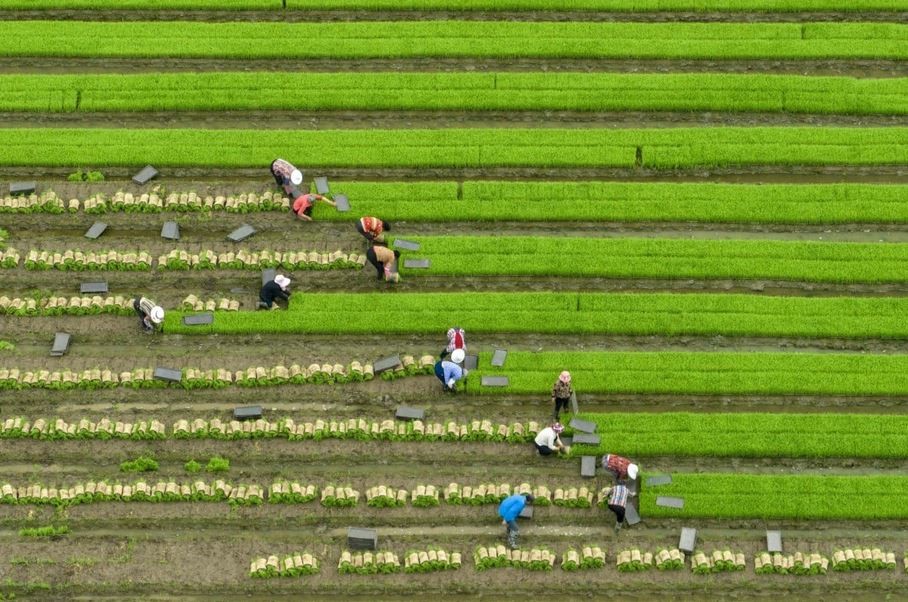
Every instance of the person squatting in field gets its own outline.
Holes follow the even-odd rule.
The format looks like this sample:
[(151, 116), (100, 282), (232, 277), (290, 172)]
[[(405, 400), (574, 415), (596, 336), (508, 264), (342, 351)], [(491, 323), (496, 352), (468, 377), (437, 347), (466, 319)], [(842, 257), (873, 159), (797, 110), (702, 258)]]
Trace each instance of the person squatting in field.
[(629, 490), (623, 482), (619, 481), (615, 486), (606, 489), (602, 492), (608, 496), (607, 504), (609, 509), (616, 515), (615, 533), (619, 532), (625, 519), (627, 501), (629, 497), (633, 497), (635, 494)]
[(377, 279), (395, 283), (399, 281), (399, 275), (396, 268), (397, 261), (400, 256), (400, 252), (396, 250), (393, 251), (385, 246), (381, 245), (374, 245), (366, 252), (366, 259), (377, 269)]
[(133, 307), (139, 317), (141, 325), (145, 333), (151, 333), (160, 328), (164, 318), (165, 313), (162, 307), (158, 306), (155, 302), (143, 296), (134, 298)]
[(602, 457), (601, 465), (604, 470), (612, 475), (616, 481), (623, 481), (628, 479), (632, 480), (636, 480), (639, 468), (637, 464), (633, 463), (627, 458), (614, 454), (607, 454)]
[(307, 221), (312, 221), (311, 214), (316, 201), (321, 201), (331, 206), (336, 206), (335, 202), (322, 195), (311, 193), (302, 194), (297, 188), (291, 195), (293, 199), (291, 210), (296, 218)]
[(544, 456), (551, 455), (555, 453), (567, 453), (568, 449), (560, 440), (560, 434), (563, 432), (564, 428), (560, 423), (556, 422), (540, 430), (534, 440), (534, 444), (538, 453)]
[(464, 330), (458, 327), (452, 327), (446, 332), (447, 340), (447, 345), (440, 355), (440, 359), (444, 359), (455, 350), (459, 349), (466, 352), (465, 335)]
[(552, 390), (552, 401), (554, 405), (553, 417), (556, 422), (560, 419), (560, 412), (562, 409), (567, 410), (571, 397), (574, 393), (571, 383), (571, 376), (569, 371), (562, 371)]
[(291, 280), (285, 276), (281, 275), (276, 275), (274, 279), (264, 284), (260, 291), (260, 300), (258, 304), (258, 309), (277, 309), (276, 300), (280, 300), (284, 302), (289, 302), (290, 294), (289, 287)]
[(279, 187), (285, 187), (289, 185), (300, 186), (303, 180), (303, 173), (285, 159), (277, 158), (272, 163), (270, 169), (271, 173)]
[(357, 221), (356, 226), (357, 231), (369, 242), (384, 242), (383, 232), (391, 230), (391, 224), (376, 217), (364, 216)]
[(531, 494), (515, 494), (504, 499), (500, 504), (498, 513), (502, 520), (502, 524), (506, 526), (506, 536), (508, 545), (512, 549), (518, 549), (518, 535), (519, 531), (517, 523), (517, 519), (527, 503), (533, 504), (534, 496)]
[(441, 360), (436, 363), (434, 367), (434, 372), (436, 376), (441, 382), (443, 386), (443, 391), (448, 392), (452, 392), (456, 390), (456, 383), (467, 375), (468, 371), (459, 365), (464, 359), (465, 355), (463, 350), (455, 350), (451, 355), (450, 361), (446, 360)]

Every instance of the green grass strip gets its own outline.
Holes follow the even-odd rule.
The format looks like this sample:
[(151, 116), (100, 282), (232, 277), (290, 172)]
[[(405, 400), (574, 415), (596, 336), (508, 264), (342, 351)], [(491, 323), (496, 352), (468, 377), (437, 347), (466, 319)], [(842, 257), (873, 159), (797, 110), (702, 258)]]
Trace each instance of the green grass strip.
[[(510, 352), (504, 368), (490, 368), (491, 353), (480, 353), (480, 369), (469, 377), (468, 392), (487, 394), (529, 394), (546, 397), (561, 370), (571, 371), (575, 389), (581, 393), (617, 394), (789, 395), (900, 396), (908, 395), (908, 355), (882, 355), (838, 353), (696, 352)], [(482, 374), (509, 376), (510, 386), (501, 388), (482, 388), (480, 382)]]
[[(908, 114), (908, 78), (868, 79), (844, 77), (815, 77), (782, 75), (685, 73), (679, 74), (546, 73), (287, 73), (276, 79), (272, 73), (174, 73), (42, 75), (0, 74), (0, 111), (92, 112), (111, 111), (328, 110), (398, 110), (545, 111), (706, 111), (864, 114)], [(309, 94), (294, 94), (294, 90), (315, 90)]]
[(899, 59), (908, 57), (908, 25), (889, 23), (678, 23), (604, 22), (496, 22), (468, 21), (267, 23), (0, 21), (0, 57), (145, 57), (262, 59), (468, 57), (504, 58), (523, 57), (560, 58), (771, 59), (865, 58), (870, 59)]
[(401, 269), (402, 277), (437, 276), (544, 276), (589, 278), (720, 279), (757, 279), (841, 283), (892, 283), (908, 281), (908, 243), (803, 242), (770, 240), (707, 240), (571, 237), (487, 236), (406, 236), (422, 246), (413, 256), (431, 259), (430, 269)]
[(908, 416), (897, 415), (753, 413), (610, 413), (606, 414), (581, 414), (581, 418), (595, 422), (608, 441), (597, 447), (577, 446), (574, 452), (588, 454), (620, 453), (632, 457), (674, 456), (695, 457), (812, 458), (908, 458)]
[(164, 326), (168, 333), (203, 334), (252, 334), (275, 333), (312, 334), (442, 334), (454, 323), (471, 333), (511, 333), (735, 336), (881, 338), (908, 338), (908, 297), (814, 297), (810, 298), (712, 294), (624, 293), (472, 293), (311, 293), (292, 298), (290, 312), (219, 312), (211, 326), (183, 326), (181, 312), (168, 312)]
[(654, 129), (460, 129), (402, 130), (260, 130), (52, 128), (0, 128), (0, 166), (120, 166), (139, 167), (149, 164), (171, 166), (259, 167), (265, 172), (275, 156), (305, 157), (307, 167), (569, 167), (634, 167), (638, 146), (642, 149), (644, 166), (656, 169), (704, 166), (773, 165), (879, 165), (904, 163), (908, 146), (908, 128), (745, 127), (703, 128)]
[[(908, 477), (896, 476), (758, 475), (708, 474), (684, 474), (672, 473), (672, 484), (642, 489), (640, 514), (646, 517), (657, 518), (684, 517), (688, 518), (842, 520), (908, 519), (908, 506), (904, 502), (908, 493)], [(657, 496), (675, 496), (684, 498), (684, 509), (665, 508), (655, 504)]]
[[(434, 10), (457, 11), (519, 11), (523, 10), (544, 11), (583, 10), (592, 11), (639, 12), (672, 11), (715, 12), (786, 12), (833, 11), (837, 12), (866, 11), (904, 11), (904, 4), (899, 0), (853, 0), (847, 3), (840, 0), (572, 0), (568, 3), (551, 0), (286, 0), (288, 10)], [(191, 10), (275, 10), (283, 8), (281, 0), (4, 0), (3, 8), (8, 10), (103, 9), (131, 9), (154, 10), (168, 9)]]
[(467, 181), (462, 184), (460, 199), (456, 182), (354, 182), (332, 181), (332, 188), (348, 195), (354, 210), (343, 214), (323, 205), (316, 205), (313, 216), (320, 221), (356, 221), (363, 215), (376, 215), (392, 222), (407, 221), (433, 222), (498, 221), (669, 222), (827, 224), (852, 223), (908, 223), (908, 186), (881, 184), (757, 184), (615, 182), (593, 181), (569, 182), (529, 182)]

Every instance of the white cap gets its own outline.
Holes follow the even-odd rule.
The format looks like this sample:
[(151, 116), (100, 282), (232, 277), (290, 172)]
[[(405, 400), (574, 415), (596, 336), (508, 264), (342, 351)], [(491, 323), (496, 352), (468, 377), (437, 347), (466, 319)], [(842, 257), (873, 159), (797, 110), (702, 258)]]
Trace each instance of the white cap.
[(456, 383), (455, 379), (451, 378), (448, 382), (447, 384), (449, 388), (454, 388)]
[(274, 281), (283, 289), (290, 285), (291, 280), (285, 276), (280, 274), (274, 277)]
[(298, 186), (302, 183), (303, 179), (303, 175), (301, 171), (297, 169), (294, 169), (291, 174), (290, 179), (292, 184)]
[(163, 308), (159, 306), (154, 306), (150, 313), (150, 318), (153, 323), (159, 324), (163, 321), (165, 313)]
[(451, 354), (451, 360), (455, 363), (459, 363), (463, 362), (465, 357), (465, 353), (463, 349), (455, 349)]
[(628, 467), (628, 475), (631, 480), (635, 480), (637, 478), (638, 472), (638, 466), (635, 464), (631, 463)]

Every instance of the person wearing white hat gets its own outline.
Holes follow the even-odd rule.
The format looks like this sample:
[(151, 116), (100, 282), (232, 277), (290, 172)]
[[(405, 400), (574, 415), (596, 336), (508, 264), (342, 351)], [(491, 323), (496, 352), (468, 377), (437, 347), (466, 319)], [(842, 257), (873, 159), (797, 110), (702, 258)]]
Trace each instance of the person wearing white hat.
[(465, 359), (465, 354), (463, 350), (459, 349), (452, 352), (450, 361), (446, 360), (442, 360), (437, 362), (434, 367), (435, 376), (442, 382), (444, 392), (452, 392), (456, 390), (456, 382), (467, 376), (468, 371), (459, 365)]
[(146, 333), (151, 333), (160, 328), (164, 318), (164, 310), (153, 301), (143, 296), (134, 298), (133, 306), (139, 317), (141, 326)]
[(274, 302), (278, 300), (289, 302), (290, 294), (289, 287), (291, 280), (284, 275), (278, 274), (274, 279), (266, 283), (262, 287), (260, 293), (260, 300), (258, 304), (258, 309), (276, 309), (279, 307)]
[(289, 184), (296, 186), (301, 186), (303, 179), (303, 173), (293, 165), (284, 159), (278, 158), (273, 161), (270, 168), (272, 176), (274, 177), (277, 185), (282, 186)]
[(627, 458), (614, 454), (607, 454), (602, 457), (601, 465), (604, 470), (612, 474), (616, 481), (623, 481), (627, 479), (634, 480), (637, 478), (639, 468), (637, 464), (633, 463)]
[(553, 418), (557, 422), (560, 418), (560, 412), (563, 408), (566, 411), (572, 395), (574, 391), (571, 385), (571, 374), (567, 371), (562, 371), (552, 390), (552, 400), (554, 404)]

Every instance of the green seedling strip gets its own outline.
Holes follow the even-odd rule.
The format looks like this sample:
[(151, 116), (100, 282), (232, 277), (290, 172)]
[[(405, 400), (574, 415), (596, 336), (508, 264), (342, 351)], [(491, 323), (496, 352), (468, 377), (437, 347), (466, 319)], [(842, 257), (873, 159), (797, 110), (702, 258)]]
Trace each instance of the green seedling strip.
[[(679, 11), (692, 12), (794, 12), (827, 11), (845, 12), (858, 11), (904, 11), (904, 4), (899, 0), (854, 0), (848, 3), (837, 0), (573, 0), (568, 4), (552, 0), (286, 0), (286, 10), (422, 10), (467, 11), (597, 11), (630, 12)], [(152, 10), (282, 10), (282, 0), (5, 0), (3, 8), (9, 10), (41, 10), (76, 9), (120, 10), (127, 9)]]
[(758, 279), (842, 283), (891, 283), (908, 281), (908, 244), (806, 242), (767, 240), (706, 240), (569, 237), (451, 236), (407, 237), (421, 244), (419, 256), (430, 259), (432, 265), (428, 270), (401, 269), (401, 276), (414, 278), (424, 275), (440, 276), (548, 276), (589, 278), (720, 279)]
[(12, 128), (0, 130), (0, 164), (8, 166), (69, 166), (83, 164), (136, 167), (151, 163), (157, 166), (266, 167), (278, 156), (304, 156), (310, 168), (345, 167), (614, 167), (635, 168), (638, 147), (643, 157), (640, 166), (657, 169), (705, 166), (776, 165), (883, 165), (904, 163), (908, 139), (908, 127), (867, 128), (767, 127), (704, 127), (659, 129), (516, 129), (308, 130), (102, 129)]
[[(212, 325), (184, 326), (182, 317), (193, 312), (167, 312), (164, 327), (168, 334), (362, 334), (431, 334), (444, 332), (454, 322), (470, 333), (524, 333), (613, 335), (819, 337), (908, 339), (908, 297), (806, 297), (717, 294), (625, 293), (492, 293), (399, 293), (392, 295), (381, 293), (307, 293), (302, 300), (291, 299), (290, 312), (240, 312), (218, 313)], [(470, 307), (470, 312), (460, 313), (457, 307)]]
[[(908, 506), (904, 502), (908, 493), (908, 477), (896, 476), (850, 476), (808, 475), (794, 476), (710, 474), (673, 474), (671, 484), (654, 488), (643, 488), (640, 503), (640, 514), (648, 518), (782, 519), (819, 520), (871, 520), (908, 518)], [(655, 504), (656, 496), (674, 496), (684, 498), (684, 509), (666, 508)]]
[[(467, 387), (469, 393), (549, 395), (558, 374), (563, 370), (571, 371), (574, 388), (581, 393), (616, 394), (765, 395), (905, 396), (908, 392), (908, 355), (883, 355), (840, 353), (706, 352), (512, 352), (508, 354), (506, 368), (490, 368), (491, 353), (480, 353), (479, 369), (471, 372)], [(481, 375), (508, 375), (510, 383), (507, 387), (481, 388)]]
[(731, 413), (610, 413), (606, 414), (581, 414), (583, 419), (597, 423), (597, 432), (606, 433), (608, 441), (597, 447), (575, 445), (574, 453), (580, 455), (598, 455), (620, 451), (623, 455), (633, 457), (674, 456), (697, 457), (801, 458), (908, 458), (908, 416), (897, 415)]
[(903, 59), (908, 57), (908, 25), (889, 23), (683, 23), (599, 22), (383, 21), (296, 23), (100, 22), (78, 21), (0, 21), (0, 56), (19, 57), (229, 58), (234, 59), (387, 58), (567, 58), (590, 59), (623, 58), (735, 60), (742, 59)]
[[(908, 78), (869, 79), (844, 77), (814, 77), (760, 74), (720, 74), (698, 73), (666, 74), (570, 73), (377, 73), (289, 73), (277, 81), (268, 73), (154, 73), (148, 74), (0, 75), (0, 110), (65, 112), (273, 110), (321, 110), (584, 111), (706, 111), (868, 114), (908, 114)], [(287, 94), (288, 89), (316, 90), (311, 94)]]

